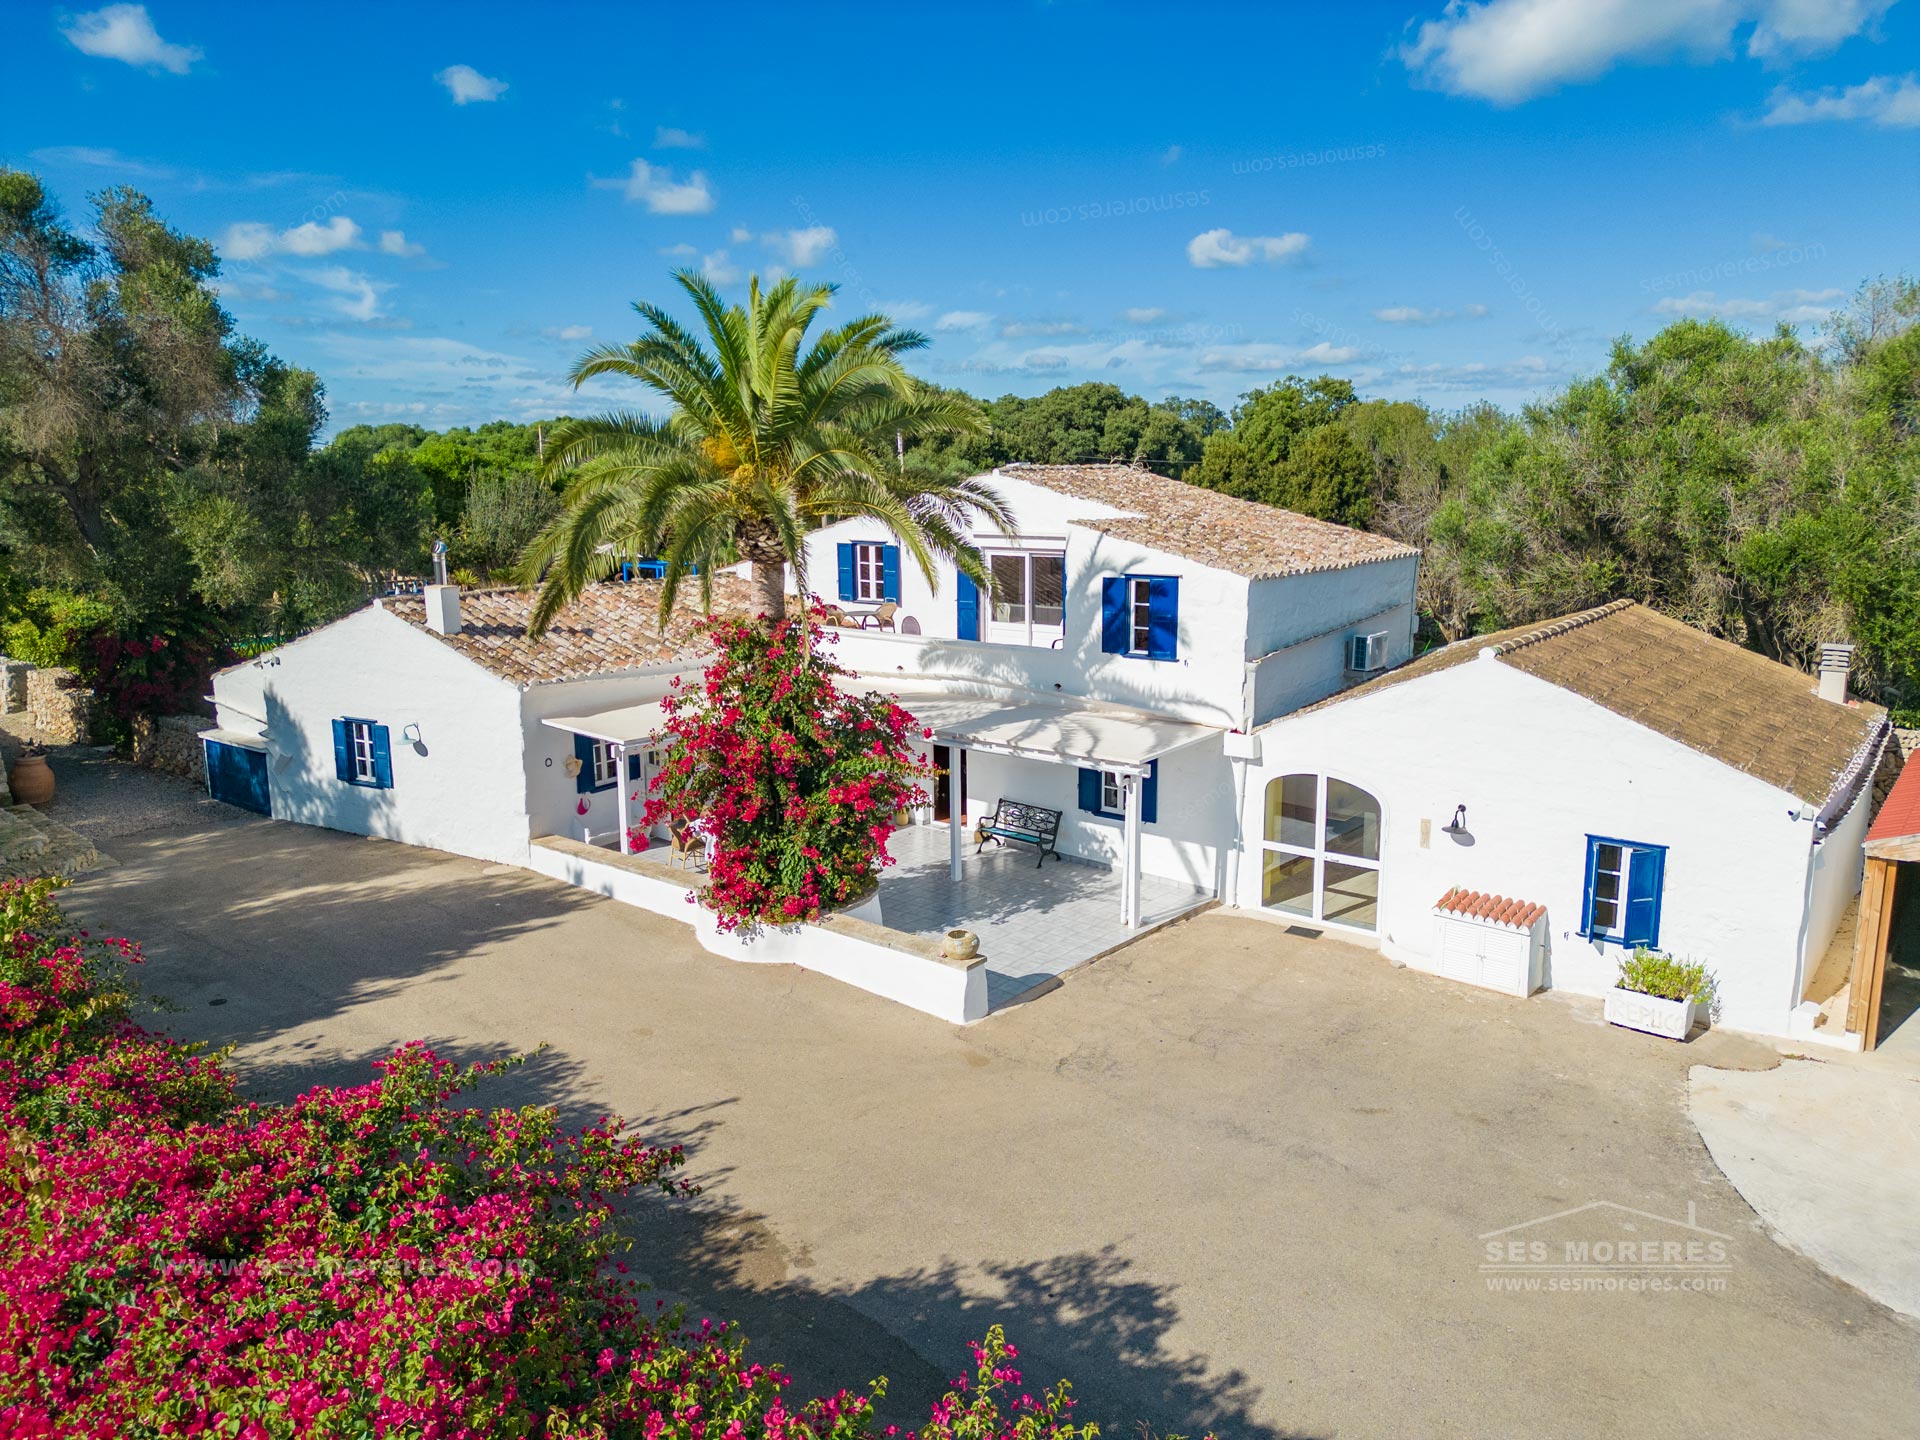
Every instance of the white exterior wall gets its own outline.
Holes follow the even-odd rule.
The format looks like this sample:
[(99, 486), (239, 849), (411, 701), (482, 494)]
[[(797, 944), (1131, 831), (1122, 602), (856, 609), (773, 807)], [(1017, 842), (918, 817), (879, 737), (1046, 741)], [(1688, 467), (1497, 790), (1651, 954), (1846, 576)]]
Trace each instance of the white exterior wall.
[[(1674, 956), (1705, 962), (1719, 977), (1720, 1024), (1780, 1035), (1795, 1002), (1812, 826), (1789, 818), (1797, 799), (1496, 660), (1480, 658), (1263, 729), (1261, 760), (1249, 768), (1238, 903), (1259, 911), (1265, 786), (1295, 771), (1328, 774), (1369, 790), (1383, 805), (1379, 941), (1385, 954), (1431, 969), (1432, 904), (1455, 884), (1547, 905), (1548, 985), (1595, 995), (1612, 987), (1620, 948), (1598, 949), (1578, 935), (1584, 896), (1586, 837), (1591, 834), (1666, 846), (1659, 944)], [(1463, 803), (1472, 844), (1461, 844), (1440, 832)], [(1430, 822), (1429, 843), (1421, 846), (1421, 821)]]
[[(525, 864), (529, 853), (524, 791), (510, 779), (522, 769), (519, 690), (389, 612), (370, 607), (277, 650), (255, 670), (265, 711), (270, 793), (274, 818), (378, 837), (503, 863)], [(393, 786), (379, 789), (342, 783), (336, 776), (331, 721), (345, 717), (371, 720), (389, 728)], [(215, 678), (220, 708), (245, 705), (254, 682), (250, 674), (232, 672)], [(421, 729), (418, 748), (401, 737), (409, 723)]]
[[(1155, 823), (1142, 823), (1140, 852), (1142, 873), (1180, 881), (1220, 895), (1224, 885), (1223, 865), (1235, 823), (1234, 781), (1218, 740), (1201, 742), (1160, 759)], [(967, 815), (975, 823), (1003, 797), (1062, 811), (1059, 852), (1111, 868), (1120, 865), (1123, 847), (1123, 822), (1079, 810), (1078, 767), (981, 752), (967, 753)]]
[(1833, 939), (1849, 903), (1860, 892), (1864, 871), (1864, 840), (1869, 826), (1873, 786), (1870, 769), (1850, 807), (1837, 818), (1822, 839), (1811, 847), (1806, 880), (1807, 906), (1795, 991), (1798, 1000)]
[(1416, 622), (1417, 558), (1408, 557), (1333, 570), (1252, 582), (1249, 593), (1248, 660), (1253, 672), (1249, 678), (1248, 725), (1259, 725), (1368, 679), (1347, 669), (1349, 638), (1380, 631), (1388, 634), (1388, 669), (1412, 659)]

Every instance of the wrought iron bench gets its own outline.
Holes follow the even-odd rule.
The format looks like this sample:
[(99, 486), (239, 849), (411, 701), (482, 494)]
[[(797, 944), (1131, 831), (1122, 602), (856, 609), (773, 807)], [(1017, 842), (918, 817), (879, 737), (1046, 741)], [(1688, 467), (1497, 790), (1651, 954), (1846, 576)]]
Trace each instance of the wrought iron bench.
[(1055, 847), (1063, 812), (1003, 798), (976, 826), (977, 855), (989, 841), (1002, 845), (1009, 841), (1034, 847), (1039, 853), (1038, 869), (1049, 855), (1056, 859), (1060, 858)]

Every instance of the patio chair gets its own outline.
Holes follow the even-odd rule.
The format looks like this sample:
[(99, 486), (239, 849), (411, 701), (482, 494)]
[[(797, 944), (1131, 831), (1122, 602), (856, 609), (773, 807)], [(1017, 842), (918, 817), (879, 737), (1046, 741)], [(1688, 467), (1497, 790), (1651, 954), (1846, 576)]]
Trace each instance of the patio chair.
[(685, 819), (670, 819), (669, 824), (670, 835), (669, 846), (669, 864), (677, 860), (689, 869), (694, 868), (695, 861), (704, 859), (706, 838)]
[(891, 632), (896, 630), (895, 620), (899, 607), (896, 602), (888, 601), (882, 603), (872, 611), (862, 614), (858, 617), (859, 629), (867, 629), (869, 620), (873, 622), (873, 628)]

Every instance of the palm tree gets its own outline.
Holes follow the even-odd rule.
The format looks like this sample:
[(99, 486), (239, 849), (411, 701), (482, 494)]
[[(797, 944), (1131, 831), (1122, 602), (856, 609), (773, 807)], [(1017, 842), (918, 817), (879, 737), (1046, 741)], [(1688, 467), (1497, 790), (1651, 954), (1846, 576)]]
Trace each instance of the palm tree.
[(564, 482), (561, 513), (529, 546), (522, 559), (523, 580), (541, 585), (528, 628), (538, 636), (566, 603), (617, 568), (620, 551), (659, 555), (667, 566), (660, 607), (663, 624), (685, 577), (696, 571), (710, 604), (712, 568), (745, 559), (768, 624), (785, 614), (785, 571), (790, 564), (804, 593), (805, 535), (824, 521), (864, 515), (884, 522), (934, 585), (936, 557), (944, 557), (984, 586), (983, 559), (967, 538), (968, 522), (981, 516), (1011, 534), (1014, 520), (1001, 496), (979, 480), (930, 474), (894, 453), (907, 439), (984, 431), (984, 417), (971, 399), (922, 387), (901, 367), (899, 356), (928, 344), (924, 334), (896, 328), (884, 314), (864, 315), (807, 342), (806, 332), (838, 288), (783, 279), (764, 292), (754, 276), (745, 307), (727, 305), (704, 277), (682, 270), (673, 277), (692, 299), (705, 325), (704, 341), (655, 304), (634, 304), (648, 328), (632, 344), (600, 346), (580, 358), (570, 374), (575, 387), (600, 375), (629, 376), (671, 403), (665, 420), (628, 412), (560, 422), (549, 436), (542, 473)]

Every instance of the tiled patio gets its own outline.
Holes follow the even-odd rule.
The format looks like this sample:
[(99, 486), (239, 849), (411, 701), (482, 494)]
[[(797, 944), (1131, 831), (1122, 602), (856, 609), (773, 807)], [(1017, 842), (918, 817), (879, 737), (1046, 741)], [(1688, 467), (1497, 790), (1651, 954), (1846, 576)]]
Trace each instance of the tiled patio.
[(1151, 876), (1142, 876), (1141, 928), (1129, 932), (1120, 921), (1120, 873), (1054, 858), (1037, 868), (1035, 853), (1023, 847), (989, 848), (977, 857), (970, 839), (964, 847), (963, 879), (956, 885), (949, 875), (949, 837), (945, 826), (914, 826), (895, 832), (888, 845), (898, 864), (884, 871), (879, 893), (882, 924), (902, 932), (937, 936), (956, 926), (974, 931), (987, 958), (989, 1007), (1001, 1008), (1036, 986), (1210, 901), (1210, 892)]

